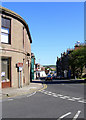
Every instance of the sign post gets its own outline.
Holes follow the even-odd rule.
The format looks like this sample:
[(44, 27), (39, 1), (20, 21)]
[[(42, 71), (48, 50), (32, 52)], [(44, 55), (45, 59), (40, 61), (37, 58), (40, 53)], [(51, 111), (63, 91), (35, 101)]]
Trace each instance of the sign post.
[(18, 63), (17, 66), (19, 70), (19, 88), (22, 87), (22, 73), (23, 67), (23, 63)]

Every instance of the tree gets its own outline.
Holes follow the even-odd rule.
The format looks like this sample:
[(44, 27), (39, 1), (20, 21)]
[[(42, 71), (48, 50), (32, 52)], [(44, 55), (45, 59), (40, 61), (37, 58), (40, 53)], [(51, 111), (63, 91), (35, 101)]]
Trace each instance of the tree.
[(71, 70), (73, 74), (73, 77), (77, 76), (80, 77), (78, 76), (82, 77), (83, 68), (86, 64), (86, 46), (82, 46), (80, 49), (74, 50), (73, 51), (70, 55), (69, 53), (69, 65), (71, 66)]

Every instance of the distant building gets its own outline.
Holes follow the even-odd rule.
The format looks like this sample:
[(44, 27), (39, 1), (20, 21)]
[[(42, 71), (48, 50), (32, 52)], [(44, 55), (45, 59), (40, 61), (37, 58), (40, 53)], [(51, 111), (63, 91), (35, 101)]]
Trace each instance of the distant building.
[(31, 81), (34, 80), (35, 72), (35, 57), (33, 53), (31, 53)]
[(1, 43), (0, 50), (1, 64), (0, 68), (1, 67), (0, 71), (1, 75), (1, 81), (0, 79), (1, 86), (2, 88), (13, 87), (22, 87), (26, 85), (30, 84), (30, 73), (31, 55), (31, 45), (32, 41), (29, 29), (27, 24), (23, 18), (14, 12), (8, 9), (1, 7), (0, 10), (0, 20), (1, 30), (0, 28), (1, 34)]
[(68, 59), (69, 61), (69, 56), (68, 56), (73, 50), (72, 49), (68, 49), (66, 53), (64, 51), (63, 55), (61, 52), (61, 57), (59, 59), (57, 56), (56, 68), (57, 76), (68, 78), (69, 76), (70, 78), (69, 74), (70, 70), (69, 65)]
[(75, 50), (79, 49), (84, 46), (86, 46), (85, 41), (84, 43), (80, 43), (80, 41), (77, 41), (74, 47)]
[[(77, 42), (74, 47), (74, 49), (67, 49), (66, 54), (64, 51), (63, 55), (61, 52), (61, 56), (59, 59), (57, 56), (56, 68), (57, 76), (63, 77), (66, 78), (70, 78), (71, 76), (71, 69), (69, 65), (69, 54), (74, 50), (80, 49), (84, 46), (86, 46), (86, 44), (84, 43), (80, 43), (80, 41), (77, 41)], [(83, 74), (81, 75), (85, 75), (86, 73), (86, 67), (84, 66), (83, 70)]]
[(43, 77), (46, 77), (45, 68), (46, 67), (44, 67), (38, 63), (36, 65), (35, 63), (36, 75), (36, 79)]
[(45, 71), (45, 67), (41, 66), (41, 71)]
[(40, 64), (38, 63), (36, 63), (35, 66), (36, 71), (42, 70), (41, 69)]

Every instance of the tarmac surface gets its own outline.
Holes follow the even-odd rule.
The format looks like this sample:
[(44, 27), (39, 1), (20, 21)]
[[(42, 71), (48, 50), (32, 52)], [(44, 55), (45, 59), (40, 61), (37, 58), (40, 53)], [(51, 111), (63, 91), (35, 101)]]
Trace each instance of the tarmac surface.
[(62, 83), (66, 84), (70, 84), (73, 83), (71, 84), (75, 83), (73, 84), (78, 83), (86, 83), (86, 81), (84, 80), (74, 80), (76, 79), (72, 80), (74, 79), (68, 80), (54, 80), (50, 82), (50, 81), (41, 80), (37, 79), (38, 80), (33, 80), (29, 85), (25, 86), (24, 86), (21, 88), (11, 88), (13, 87), (9, 88), (5, 88), (0, 90), (0, 99), (2, 99), (10, 97), (14, 97), (28, 94), (31, 94), (36, 91), (43, 89), (44, 89), (48, 86), (45, 84), (64, 84)]
[[(28, 120), (32, 120), (34, 119), (38, 120), (39, 117), (39, 120), (42, 120), (42, 118), (46, 120), (48, 117), (49, 119), (50, 120), (64, 120), (62, 119), (69, 120), (84, 120), (86, 111), (85, 110), (86, 100), (84, 92), (84, 89), (86, 85), (82, 83), (74, 84), (58, 84), (58, 81), (57, 84), (47, 84), (47, 88), (45, 90), (45, 87), (39, 90), (32, 93), (33, 94), (28, 94), (20, 96), (14, 97), (15, 98), (11, 97), (12, 98), (8, 97), (7, 99), (3, 99), (2, 104), (2, 118), (15, 118), (14, 120), (16, 120), (16, 118), (25, 119), (26, 117)], [(44, 84), (42, 85), (46, 86), (46, 84)], [(41, 80), (40, 82), (42, 82)]]

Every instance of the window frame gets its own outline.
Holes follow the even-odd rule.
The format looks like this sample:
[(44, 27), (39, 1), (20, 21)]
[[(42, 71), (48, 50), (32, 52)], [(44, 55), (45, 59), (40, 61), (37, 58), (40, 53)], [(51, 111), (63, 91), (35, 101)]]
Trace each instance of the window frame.
[(2, 19), (1, 22), (1, 28), (5, 28), (6, 30), (6, 27), (9, 31), (9, 33), (6, 33), (1, 31), (1, 35), (2, 33), (7, 34), (8, 34), (8, 43), (2, 42), (0, 43), (7, 44), (11, 44), (11, 19), (1, 16), (3, 17), (0, 17), (6, 19), (10, 21), (10, 26), (8, 27), (2, 25)]

